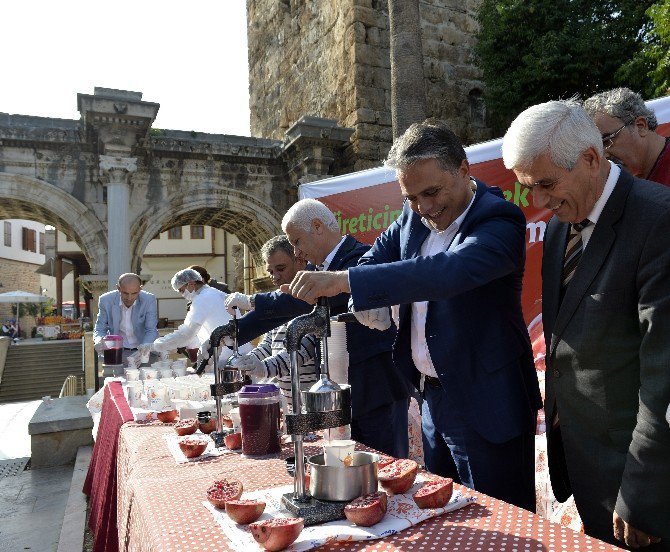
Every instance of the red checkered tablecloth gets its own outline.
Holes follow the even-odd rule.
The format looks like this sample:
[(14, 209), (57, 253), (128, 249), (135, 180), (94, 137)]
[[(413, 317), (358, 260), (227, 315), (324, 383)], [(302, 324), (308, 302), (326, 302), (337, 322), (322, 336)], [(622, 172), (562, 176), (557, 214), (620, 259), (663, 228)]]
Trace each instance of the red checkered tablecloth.
[[(289, 484), (293, 481), (286, 472), (283, 458), (292, 455), (292, 446), (286, 444), (280, 458), (258, 460), (245, 458), (239, 455), (227, 455), (188, 464), (177, 464), (168, 450), (163, 434), (174, 431), (171, 426), (154, 422), (146, 424), (129, 423), (120, 428), (117, 462), (119, 550), (143, 552), (217, 552), (230, 549), (222, 530), (202, 504), (206, 489), (213, 480), (223, 477), (240, 479), (247, 491)], [(615, 547), (545, 520), (536, 515), (487, 496), (460, 487), (462, 491), (475, 495), (477, 503), (452, 513), (433, 518), (398, 534), (381, 540), (330, 544), (319, 549), (337, 551), (361, 550), (376, 551), (415, 550), (419, 551), (466, 550), (486, 552), (513, 551), (533, 552), (546, 551), (595, 552), (621, 550)], [(306, 446), (306, 455), (320, 452), (318, 445)]]

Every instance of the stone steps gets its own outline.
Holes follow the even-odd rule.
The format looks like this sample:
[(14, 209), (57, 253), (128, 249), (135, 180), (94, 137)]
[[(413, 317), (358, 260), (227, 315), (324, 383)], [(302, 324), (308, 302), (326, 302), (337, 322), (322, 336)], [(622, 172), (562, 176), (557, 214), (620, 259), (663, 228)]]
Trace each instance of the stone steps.
[(25, 344), (12, 346), (9, 349), (0, 387), (0, 403), (5, 402), (26, 401), (39, 399), (46, 395), (57, 397), (66, 378), (70, 375), (83, 375), (82, 364), (82, 345), (80, 340), (52, 343)]

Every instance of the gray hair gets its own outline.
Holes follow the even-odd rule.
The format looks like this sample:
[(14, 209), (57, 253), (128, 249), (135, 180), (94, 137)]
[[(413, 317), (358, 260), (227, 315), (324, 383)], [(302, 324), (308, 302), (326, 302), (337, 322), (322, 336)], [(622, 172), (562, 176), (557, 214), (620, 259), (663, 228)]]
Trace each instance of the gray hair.
[(394, 141), (384, 165), (395, 169), (400, 173), (418, 161), (429, 159), (436, 159), (442, 169), (453, 174), (457, 172), (463, 160), (467, 159), (465, 151), (459, 139), (449, 128), (445, 122), (435, 119), (427, 119), (421, 123), (414, 123), (399, 137)]
[(178, 292), (180, 287), (187, 285), (190, 281), (197, 282), (202, 282), (202, 276), (196, 271), (192, 269), (184, 269), (177, 272), (172, 278), (171, 283), (173, 289)]
[(574, 99), (567, 100), (552, 101), (532, 106), (524, 111), (512, 122), (503, 139), (502, 150), (504, 164), (507, 169), (530, 167), (539, 156), (546, 153), (557, 166), (569, 170), (573, 169), (580, 155), (592, 146), (602, 158), (604, 153), (601, 134), (582, 106)]
[(339, 225), (336, 218), (329, 208), (322, 203), (314, 199), (308, 198), (297, 202), (287, 211), (282, 220), (282, 230), (286, 233), (286, 228), (289, 223), (293, 224), (304, 230), (309, 231), (313, 220), (317, 219), (321, 221), (329, 230), (339, 232)]
[(294, 259), (295, 257), (293, 246), (290, 243), (286, 235), (278, 235), (265, 242), (261, 248), (261, 256), (266, 264), (270, 256), (279, 251), (282, 251), (289, 255), (290, 258)]
[(136, 280), (142, 286), (142, 281), (140, 276), (134, 273), (125, 273), (120, 275), (117, 282), (119, 287), (133, 280)]
[(595, 117), (598, 112), (603, 113), (620, 120), (624, 123), (630, 125), (639, 117), (644, 117), (647, 121), (648, 128), (653, 131), (657, 128), (658, 124), (657, 119), (654, 112), (647, 107), (641, 95), (632, 91), (628, 88), (616, 88), (592, 96), (584, 101), (584, 108), (591, 117)]

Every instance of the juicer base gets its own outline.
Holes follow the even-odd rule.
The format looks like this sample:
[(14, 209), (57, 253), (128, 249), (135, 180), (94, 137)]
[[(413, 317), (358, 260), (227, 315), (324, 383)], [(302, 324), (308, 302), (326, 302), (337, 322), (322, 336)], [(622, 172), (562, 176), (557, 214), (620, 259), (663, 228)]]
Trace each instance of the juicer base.
[(294, 499), (293, 493), (287, 493), (282, 496), (281, 501), (283, 507), (294, 517), (303, 517), (305, 526), (315, 525), (345, 518), (344, 512), (344, 508), (350, 501), (339, 502), (323, 501), (308, 497), (308, 502), (300, 502)]

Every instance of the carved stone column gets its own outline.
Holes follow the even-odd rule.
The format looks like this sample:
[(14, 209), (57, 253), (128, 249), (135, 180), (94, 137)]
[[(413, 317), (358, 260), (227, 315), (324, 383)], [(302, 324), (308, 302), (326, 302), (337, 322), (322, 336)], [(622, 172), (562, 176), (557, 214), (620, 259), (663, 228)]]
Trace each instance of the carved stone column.
[[(94, 324), (98, 313), (98, 303), (100, 295), (109, 290), (106, 275), (97, 275), (83, 275), (78, 278), (79, 284), (93, 296), (90, 302), (91, 318)], [(95, 388), (95, 352), (93, 346), (92, 332), (86, 332), (84, 342), (84, 366), (85, 388), (88, 389)]]
[(113, 289), (120, 275), (130, 271), (130, 236), (129, 205), (130, 191), (129, 176), (137, 169), (136, 158), (100, 155), (100, 169), (107, 179), (107, 223), (108, 245), (108, 289)]

